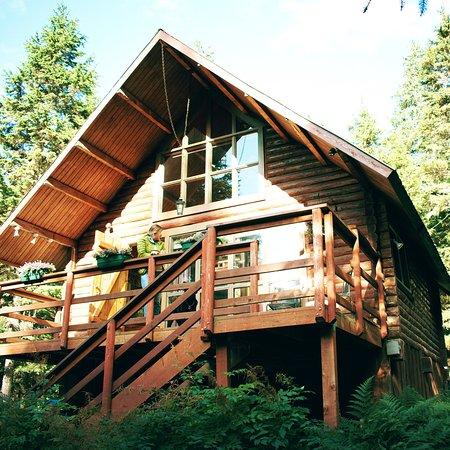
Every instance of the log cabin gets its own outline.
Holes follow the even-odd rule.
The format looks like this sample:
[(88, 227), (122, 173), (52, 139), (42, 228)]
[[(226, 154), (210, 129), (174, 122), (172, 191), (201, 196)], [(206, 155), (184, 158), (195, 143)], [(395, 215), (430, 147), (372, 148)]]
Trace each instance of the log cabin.
[[(29, 326), (0, 334), (0, 356), (27, 359), (42, 355), (55, 366), (47, 376), (47, 387), (58, 384), (66, 400), (85, 407), (101, 406), (101, 412), (119, 419), (149, 399), (154, 389), (165, 386), (187, 368), (211, 370), (219, 387), (233, 384), (228, 371), (249, 365), (263, 366), (269, 377), (283, 371), (315, 393), (311, 412), (335, 427), (353, 389), (368, 376), (375, 375), (377, 393), (398, 392), (410, 385), (426, 397), (438, 393), (446, 381), (440, 294), (450, 291), (450, 279), (433, 243), (395, 171), (328, 130), (299, 115), (224, 70), (160, 29), (84, 124), (57, 159), (0, 228), (0, 261), (15, 268), (32, 259), (53, 262), (58, 270), (32, 283), (13, 279), (0, 283), (0, 295), (24, 300), (0, 309), (0, 315)], [(99, 270), (94, 255), (95, 250), (130, 245), (134, 254), (119, 267)], [(135, 246), (153, 223), (161, 226), (165, 249), (160, 255), (139, 257)], [(51, 283), (63, 286), (61, 298), (40, 293), (38, 286)], [(55, 311), (52, 321), (38, 317), (41, 309)], [(197, 308), (180, 308), (195, 296)], [(147, 286), (141, 284), (139, 271), (147, 270)]]

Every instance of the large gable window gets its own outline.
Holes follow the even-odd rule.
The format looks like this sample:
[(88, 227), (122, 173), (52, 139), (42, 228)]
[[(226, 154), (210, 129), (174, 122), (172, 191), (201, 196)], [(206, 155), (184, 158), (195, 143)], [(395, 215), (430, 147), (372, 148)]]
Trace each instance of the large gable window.
[[(254, 124), (250, 124), (247, 120), (222, 108), (218, 105), (213, 105), (203, 131), (202, 122), (198, 121), (188, 134), (189, 144), (182, 147), (174, 148), (164, 155), (162, 161), (164, 169), (160, 210), (163, 214), (176, 210), (176, 203), (179, 198), (184, 199), (186, 208), (191, 208), (202, 205), (226, 201), (231, 201), (260, 193), (262, 186), (262, 129)], [(203, 136), (207, 137), (200, 140)]]

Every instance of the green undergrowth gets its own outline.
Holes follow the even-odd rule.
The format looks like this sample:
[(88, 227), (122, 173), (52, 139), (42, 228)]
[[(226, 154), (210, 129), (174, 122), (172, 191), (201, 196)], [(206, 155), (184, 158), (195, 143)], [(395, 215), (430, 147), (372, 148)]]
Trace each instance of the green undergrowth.
[(84, 411), (78, 411), (62, 403), (28, 396), (19, 400), (1, 399), (0, 404), (0, 449), (224, 449), (270, 449), (274, 448), (301, 449), (437, 449), (450, 448), (450, 396), (446, 394), (426, 400), (410, 388), (398, 397), (387, 395), (376, 401), (372, 400), (373, 380), (369, 379), (356, 390), (349, 407), (348, 415), (336, 430), (331, 430), (321, 423), (310, 418), (308, 410), (304, 405), (305, 397), (312, 394), (297, 386), (286, 376), (280, 375), (271, 384), (259, 373), (253, 371), (234, 373), (244, 382), (235, 388), (211, 387), (200, 375), (188, 376), (189, 388), (161, 390), (154, 393), (152, 403), (135, 411), (118, 423), (109, 419), (95, 420)]

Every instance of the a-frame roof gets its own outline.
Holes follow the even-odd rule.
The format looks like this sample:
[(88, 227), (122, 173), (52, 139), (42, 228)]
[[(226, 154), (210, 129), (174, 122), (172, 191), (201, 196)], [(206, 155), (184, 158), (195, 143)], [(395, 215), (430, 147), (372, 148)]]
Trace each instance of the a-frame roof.
[[(296, 140), (304, 144), (322, 164), (336, 164), (367, 185), (383, 193), (408, 220), (412, 236), (422, 248), (438, 281), (445, 290), (450, 290), (449, 276), (430, 237), (395, 171), (338, 136), (296, 113), (245, 83), (160, 29), (110, 91), (63, 151), (0, 228), (0, 261), (12, 265), (19, 265), (26, 261), (37, 259), (54, 261), (60, 268), (68, 260), (71, 248), (100, 212), (106, 211), (108, 203), (126, 181), (135, 177), (135, 171), (143, 160), (173, 136), (165, 102), (161, 47), (164, 46), (166, 82), (174, 126), (184, 120), (185, 102), (175, 99), (191, 97), (194, 105), (199, 102), (206, 91), (213, 95), (222, 97), (235, 108), (264, 120), (284, 139)], [(13, 238), (15, 224), (27, 231)], [(30, 245), (30, 232), (41, 236), (34, 245)]]

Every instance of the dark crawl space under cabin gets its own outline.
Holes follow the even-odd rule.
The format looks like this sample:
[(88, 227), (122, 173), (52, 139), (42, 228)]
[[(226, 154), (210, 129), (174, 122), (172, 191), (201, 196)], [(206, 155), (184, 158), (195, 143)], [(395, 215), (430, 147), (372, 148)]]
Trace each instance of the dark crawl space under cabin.
[[(313, 413), (334, 427), (354, 388), (370, 375), (376, 375), (376, 392), (398, 392), (409, 385), (427, 397), (439, 392), (446, 380), (446, 360), (440, 302), (441, 293), (450, 291), (450, 279), (430, 237), (394, 170), (322, 127), (297, 114), (248, 85), (160, 29), (52, 165), (0, 228), (0, 261), (14, 267), (36, 259), (53, 263), (58, 270), (35, 280), (10, 280), (0, 283), (0, 294), (25, 299), (19, 306), (1, 307), (0, 314), (23, 326), (0, 334), (0, 355), (12, 359), (32, 359), (41, 354), (56, 366), (47, 374), (47, 388), (58, 383), (66, 400), (82, 407), (101, 405), (101, 413), (120, 418), (148, 400), (154, 389), (165, 386), (195, 362), (197, 370), (211, 369), (219, 386), (230, 385), (228, 371), (249, 365), (262, 366), (269, 377), (281, 371), (315, 393), (311, 406)], [(135, 246), (154, 223), (161, 227), (164, 250), (158, 254), (140, 257)], [(124, 253), (131, 247), (131, 258), (98, 267), (98, 253)], [(40, 293), (37, 285), (62, 284), (62, 298)], [(55, 311), (52, 320), (39, 318), (39, 309)]]

